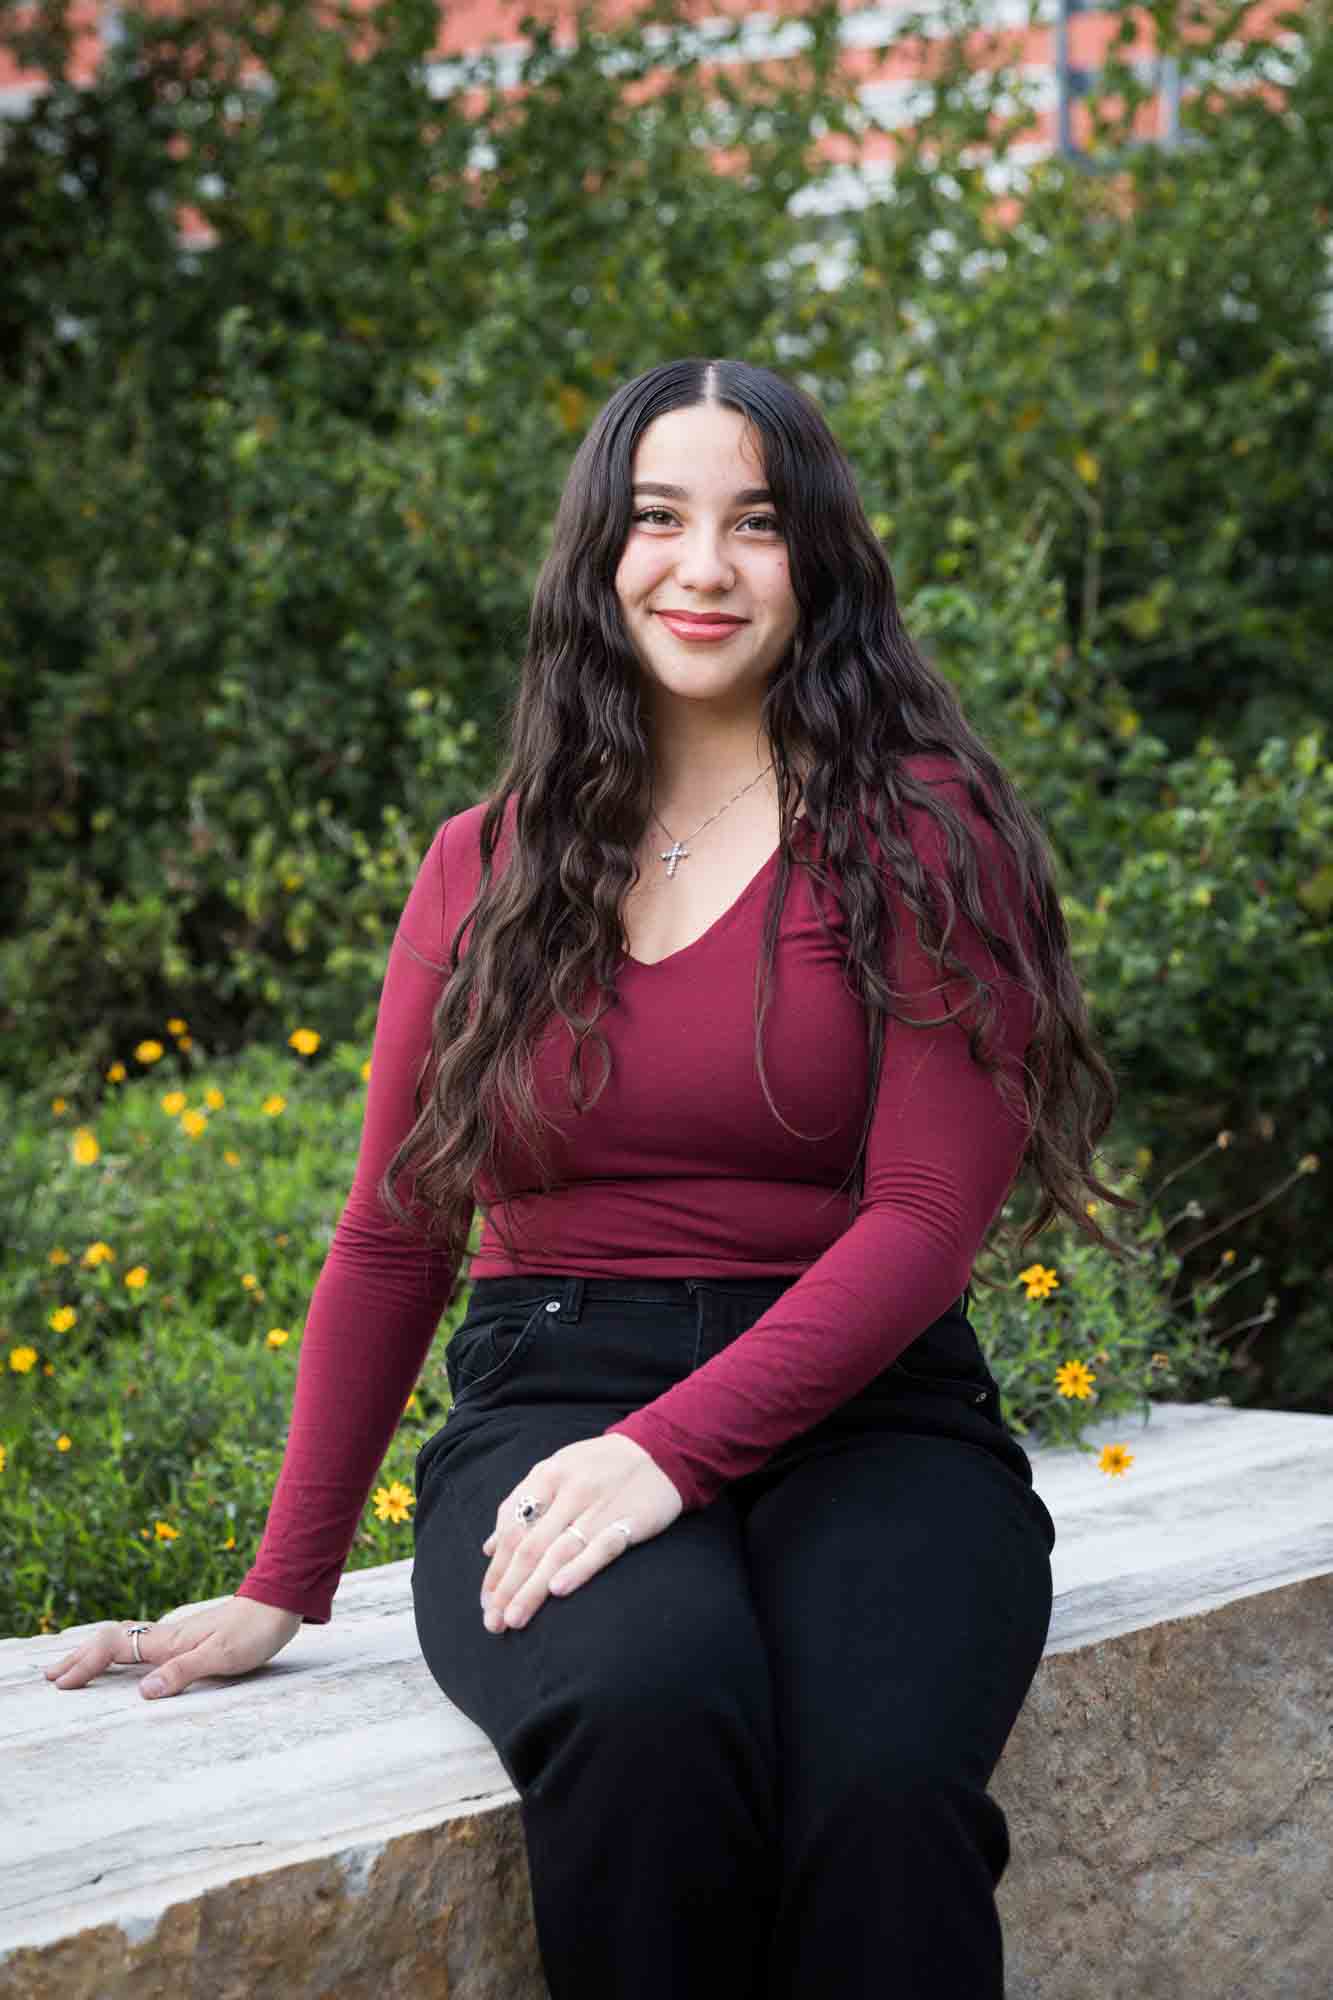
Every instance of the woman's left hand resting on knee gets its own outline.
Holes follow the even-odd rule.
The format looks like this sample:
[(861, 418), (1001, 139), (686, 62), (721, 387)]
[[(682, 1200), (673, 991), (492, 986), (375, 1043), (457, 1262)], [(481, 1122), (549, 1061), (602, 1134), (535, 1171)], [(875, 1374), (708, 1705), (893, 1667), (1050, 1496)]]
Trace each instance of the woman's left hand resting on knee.
[[(574, 1442), (544, 1459), (500, 1502), (496, 1527), (482, 1547), (491, 1560), (482, 1585), (484, 1624), (494, 1632), (524, 1625), (551, 1592), (563, 1596), (576, 1589), (628, 1549), (624, 1534), (609, 1525), (617, 1519), (629, 1520), (635, 1544), (650, 1539), (674, 1523), (684, 1505), (675, 1486), (642, 1448), (621, 1434)], [(546, 1511), (526, 1525), (515, 1517), (516, 1505), (527, 1494), (547, 1502)], [(586, 1548), (567, 1530), (574, 1523), (588, 1540)]]

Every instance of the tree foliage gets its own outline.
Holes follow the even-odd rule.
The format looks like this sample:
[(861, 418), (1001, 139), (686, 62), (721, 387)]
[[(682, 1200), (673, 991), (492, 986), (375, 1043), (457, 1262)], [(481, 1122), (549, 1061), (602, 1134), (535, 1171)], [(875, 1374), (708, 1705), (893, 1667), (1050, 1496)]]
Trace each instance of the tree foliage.
[[(576, 442), (614, 384), (673, 354), (739, 354), (792, 372), (829, 411), (893, 562), (909, 618), (1046, 821), (1064, 870), (1077, 945), (1135, 1136), (1165, 1165), (1224, 1127), (1277, 1134), (1286, 1167), (1325, 1148), (1330, 1009), (1328, 831), (1333, 439), (1329, 256), (1333, 56), (1319, 12), (1289, 14), (1259, 33), (1243, 9), (1195, 10), (1184, 47), (1168, 7), (1124, 8), (1087, 159), (1028, 159), (1030, 87), (976, 0), (938, 11), (895, 175), (840, 207), (829, 138), (847, 154), (874, 127), (839, 51), (841, 9), (823, 2), (775, 18), (784, 60), (752, 60), (757, 30), (740, 20), (699, 40), (683, 0), (610, 24), (585, 8), (568, 40), (531, 14), (514, 74), (497, 51), (442, 65), (434, 0), (317, 9), (204, 0), (170, 18), (129, 8), (94, 78), (74, 84), (69, 0), (7, 15), (6, 34), (50, 84), (0, 129), (0, 221), (12, 276), (0, 296), (0, 692), (0, 1072), (20, 1088), (74, 1090), (174, 1011), (213, 1049), (236, 1049), (301, 1017), (349, 1037), (367, 1031), (396, 909), (438, 821), (485, 793), (558, 491)], [(1330, 1398), (1326, 1173), (1253, 1223), (1286, 1329), (1255, 1357), (1288, 1399)], [(1126, 57), (1144, 24), (1186, 62), (1182, 145), (1135, 144), (1143, 88)], [(905, 19), (894, 39), (925, 51), (926, 23)]]

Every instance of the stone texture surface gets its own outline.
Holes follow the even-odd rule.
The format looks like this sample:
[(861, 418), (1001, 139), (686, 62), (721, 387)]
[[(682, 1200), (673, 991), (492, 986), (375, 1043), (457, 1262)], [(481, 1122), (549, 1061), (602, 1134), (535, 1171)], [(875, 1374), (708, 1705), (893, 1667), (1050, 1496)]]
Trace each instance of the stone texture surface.
[[(148, 1705), (135, 1692), (141, 1669), (117, 1669), (75, 1694), (51, 1689), (39, 1669), (70, 1649), (71, 1633), (0, 1642), (0, 1745), (6, 1784), (0, 1826), (0, 2000), (432, 2000), (543, 2000), (518, 1802), (487, 1739), (441, 1696), (419, 1655), (406, 1561), (345, 1577), (330, 1626), (305, 1629), (277, 1659), (246, 1679), (203, 1682), (179, 1699)], [(1333, 1991), (1333, 1905), (1326, 1894), (1333, 1841), (1333, 1418), (1158, 1404), (1149, 1419), (1099, 1428), (1137, 1455), (1126, 1479), (1106, 1479), (1088, 1452), (1033, 1453), (1036, 1484), (1056, 1520), (1055, 1607), (1046, 1655), (992, 1784), (1009, 1818), (1014, 1855), (999, 1891), (1012, 2000), (1326, 2000)]]
[(107, 1923), (84, 1929), (54, 1945), (12, 1951), (0, 1969), (0, 1991), (10, 2000), (228, 2000), (445, 2000), (547, 2000), (535, 1945), (523, 1835), (516, 1802), (392, 1839), (376, 1850), (309, 1860), (233, 1880), (169, 1908), (157, 1925)]
[(997, 1895), (1005, 1933), (1008, 2000), (1294, 2000), (1326, 2000), (1333, 1991), (1333, 1899), (1329, 1896), (1333, 1817), (1333, 1575), (1324, 1575), (1044, 1659), (990, 1787), (1008, 1817), (1013, 1853)]

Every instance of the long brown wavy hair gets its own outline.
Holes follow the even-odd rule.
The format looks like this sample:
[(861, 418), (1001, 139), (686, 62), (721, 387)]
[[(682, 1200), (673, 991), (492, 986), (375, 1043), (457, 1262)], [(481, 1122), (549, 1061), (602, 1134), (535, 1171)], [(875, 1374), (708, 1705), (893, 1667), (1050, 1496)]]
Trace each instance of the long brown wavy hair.
[[(393, 1220), (441, 1236), (444, 1255), (461, 1266), (475, 1208), (492, 1217), (507, 1251), (523, 1262), (497, 1210), (505, 1199), (495, 1135), (517, 1136), (535, 1165), (524, 1186), (554, 1187), (532, 1080), (531, 1047), (555, 1011), (573, 1032), (568, 1091), (577, 1111), (596, 1101), (610, 1071), (610, 1049), (596, 1022), (616, 1000), (616, 972), (628, 945), (619, 916), (647, 829), (650, 752), (641, 707), (642, 671), (623, 622), (614, 580), (631, 524), (633, 455), (646, 428), (665, 413), (709, 402), (743, 414), (758, 436), (798, 607), (797, 631), (766, 687), (760, 718), (773, 760), (780, 816), (779, 861), (767, 907), (756, 985), (755, 1054), (762, 1089), (776, 1117), (763, 1060), (763, 1029), (779, 923), (793, 860), (837, 896), (847, 924), (846, 980), (864, 1004), (870, 1081), (857, 1155), (847, 1178), (850, 1223), (858, 1207), (885, 1037), (896, 995), (883, 974), (883, 924), (893, 925), (891, 901), (865, 836), (867, 821), (942, 978), (967, 977), (982, 1011), (969, 1033), (969, 1051), (1023, 1116), (1029, 1133), (1021, 1163), (1042, 1190), (1019, 1251), (1060, 1212), (1121, 1259), (1133, 1255), (1087, 1215), (1086, 1190), (1121, 1209), (1142, 1207), (1096, 1177), (1092, 1160), (1118, 1102), (1114, 1077), (1094, 1042), (1043, 831), (941, 677), (918, 653), (901, 622), (890, 567), (862, 507), (851, 467), (814, 400), (775, 371), (738, 360), (688, 358), (653, 367), (614, 392), (576, 451), (559, 503), (550, 551), (537, 578), (520, 681), (508, 714), (508, 757), (479, 825), (481, 872), (476, 898), (456, 928), (416, 1089), (416, 1120), (380, 1179), (379, 1196)], [(1013, 856), (1028, 940), (996, 934), (980, 899), (977, 844), (960, 814), (904, 764), (921, 753), (948, 754), (975, 807)], [(1034, 1021), (1024, 1060), (1023, 1104), (993, 1053), (994, 989), (943, 946), (961, 907), (1001, 966), (1034, 996)], [(925, 871), (902, 829), (904, 809), (922, 808), (941, 823), (947, 843), (948, 880)], [(792, 847), (792, 822), (800, 805), (823, 843), (833, 880)], [(511, 798), (514, 841), (498, 879), (492, 861)], [(603, 1075), (589, 1096), (581, 1071), (585, 1043), (598, 1051)], [(400, 1201), (394, 1182), (411, 1172), (415, 1215)], [(478, 1190), (483, 1173), (497, 1192), (494, 1206)]]

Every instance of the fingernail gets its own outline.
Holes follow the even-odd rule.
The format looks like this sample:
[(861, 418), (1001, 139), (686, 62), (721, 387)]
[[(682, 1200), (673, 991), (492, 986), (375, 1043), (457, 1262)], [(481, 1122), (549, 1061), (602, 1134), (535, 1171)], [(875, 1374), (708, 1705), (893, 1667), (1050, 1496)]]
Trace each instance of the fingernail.
[(492, 1594), (488, 1591), (483, 1590), (480, 1597), (481, 1607), (485, 1610), (489, 1609), (493, 1600)]
[(161, 1678), (154, 1676), (150, 1676), (141, 1683), (143, 1693), (149, 1696), (158, 1696), (165, 1692), (165, 1684)]
[(505, 1622), (512, 1628), (522, 1627), (527, 1613), (517, 1607), (512, 1606), (505, 1612)]

